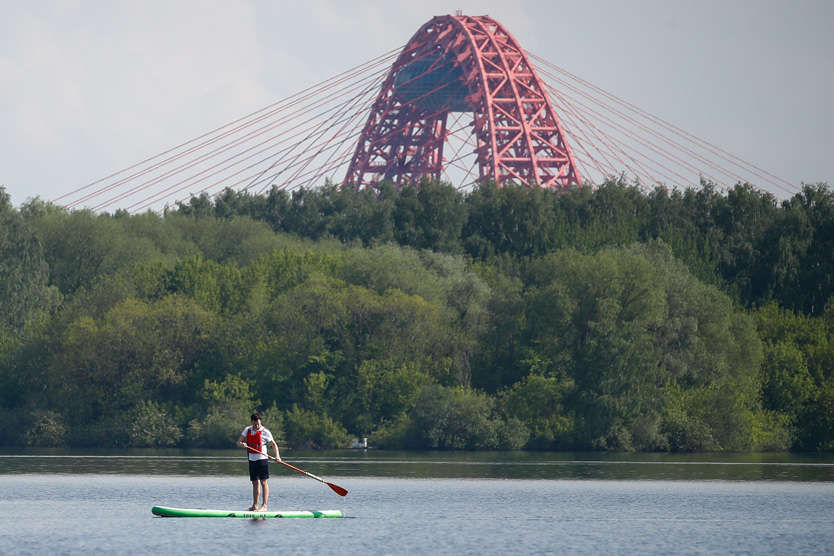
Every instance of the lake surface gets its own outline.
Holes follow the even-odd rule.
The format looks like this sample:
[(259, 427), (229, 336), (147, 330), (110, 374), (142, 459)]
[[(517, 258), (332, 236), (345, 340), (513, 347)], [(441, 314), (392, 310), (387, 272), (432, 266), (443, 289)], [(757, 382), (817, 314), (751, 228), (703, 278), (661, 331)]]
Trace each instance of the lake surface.
[(0, 452), (0, 554), (361, 554), (366, 556), (404, 554), (576, 554), (580, 555), (639, 554), (831, 554), (834, 550), (834, 458), (787, 455), (536, 454), (360, 452), (282, 452), (287, 461), (351, 491), (342, 499), (323, 484), (278, 465), (272, 466), (270, 509), (342, 509), (348, 519), (176, 519), (152, 517), (152, 505), (243, 510), (251, 504), (251, 486), (246, 475), (245, 457), (235, 451), (98, 451), (34, 450)]

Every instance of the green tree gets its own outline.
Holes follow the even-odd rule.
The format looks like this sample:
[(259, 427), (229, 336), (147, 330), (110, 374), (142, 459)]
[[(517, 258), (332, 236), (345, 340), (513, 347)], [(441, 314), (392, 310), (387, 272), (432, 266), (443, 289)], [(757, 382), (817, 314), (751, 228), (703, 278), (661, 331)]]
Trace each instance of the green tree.
[(150, 304), (134, 300), (126, 300), (118, 304), (99, 319), (83, 316), (71, 321), (59, 334), (60, 343), (52, 348), (45, 361), (36, 359), (33, 364), (45, 364), (47, 405), (66, 417), (75, 441), (88, 443), (127, 442), (127, 432), (115, 417), (131, 415), (142, 402), (153, 401), (163, 404), (192, 404), (200, 361), (211, 360), (212, 347), (216, 342), (218, 329), (215, 317), (181, 297), (168, 297)]
[(528, 448), (542, 450), (557, 450), (571, 447), (574, 434), (574, 425), (564, 408), (563, 401), (573, 388), (573, 383), (568, 380), (531, 374), (512, 386), (503, 396), (503, 403), (508, 414), (523, 423), (529, 432)]
[(474, 356), (472, 386), (493, 393), (508, 385), (514, 384), (523, 378), (528, 371), (518, 362), (526, 330), (524, 286), (514, 266), (506, 271), (496, 263), (489, 265), (476, 263), (475, 267), (490, 292), (484, 306), (485, 318), (482, 332), (479, 336), (479, 350)]
[(204, 411), (201, 416), (192, 420), (188, 427), (188, 443), (195, 446), (212, 447), (229, 447), (239, 436), (243, 426), (248, 423), (252, 409), (260, 404), (258, 400), (253, 400), (249, 382), (237, 375), (229, 374), (220, 382), (206, 380), (203, 387), (202, 394)]
[(527, 188), (517, 185), (506, 185), (500, 188), (492, 181), (479, 186), (467, 196), (466, 203), (469, 209), (469, 218), (462, 232), (467, 253), (474, 257), (487, 258), (500, 253), (506, 253), (518, 257), (543, 255), (553, 246), (555, 239), (554, 213), (552, 203), (553, 193), (545, 188)]
[(495, 400), (486, 394), (462, 387), (445, 387), (430, 383), (422, 388), (413, 409), (409, 413), (403, 442), (408, 448), (429, 449), (496, 449), (501, 441), (500, 434), (502, 422), (495, 412)]
[(352, 188), (346, 187), (339, 189), (332, 186), (326, 190), (333, 199), (335, 212), (331, 230), (331, 234), (346, 244), (357, 239), (365, 246), (391, 242), (394, 236), (394, 224), (392, 215), (395, 207), (395, 189), (389, 184), (382, 184), (379, 189), (367, 188), (357, 191)]
[(300, 408), (295, 404), (284, 414), (284, 421), (286, 429), (287, 439), (291, 446), (302, 448), (310, 448), (323, 449), (344, 447), (347, 443), (347, 432), (341, 424), (331, 418), (325, 413), (316, 412)]
[(764, 343), (766, 356), (761, 369), (762, 402), (765, 409), (784, 416), (793, 433), (790, 438), (794, 448), (802, 450), (828, 450), (834, 438), (830, 424), (834, 419), (830, 413), (831, 407), (828, 398), (834, 378), (834, 324), (824, 317), (808, 316), (781, 308), (773, 303), (754, 313), (760, 336)]
[(780, 301), (785, 307), (800, 311), (806, 314), (818, 316), (823, 312), (827, 301), (834, 295), (834, 264), (830, 255), (834, 250), (834, 192), (824, 182), (812, 185), (804, 185), (801, 192), (785, 203), (786, 209), (796, 208), (804, 213), (811, 231), (810, 240), (800, 262), (800, 288), (780, 296)]
[(799, 432), (796, 445), (799, 449), (808, 451), (829, 452), (834, 451), (834, 380), (828, 379), (815, 390), (811, 399), (807, 405), (804, 412), (798, 417), (799, 427)]
[(461, 233), (467, 217), (467, 207), (461, 194), (451, 184), (437, 183), (423, 178), (418, 187), (406, 187), (401, 190), (395, 199), (392, 217), (394, 228), (394, 237), (400, 245), (421, 249), (427, 249), (441, 252), (456, 253), (461, 252)]
[(165, 227), (171, 229), (172, 234), (180, 237), (186, 242), (194, 246), (194, 251), (188, 254), (199, 255), (208, 260), (219, 262), (235, 261), (242, 266), (248, 264), (253, 260), (286, 246), (285, 238), (274, 233), (267, 223), (253, 220), (250, 216), (240, 216), (232, 218), (220, 218), (212, 216), (197, 218), (185, 217), (179, 214), (170, 214), (165, 216)]
[(662, 432), (664, 415), (674, 399), (669, 398), (670, 386), (703, 391), (701, 395), (683, 399), (707, 405), (711, 432), (722, 449), (743, 449), (751, 441), (748, 434), (757, 405), (757, 376), (761, 350), (751, 321), (736, 313), (729, 298), (695, 280), (662, 244), (607, 250), (589, 256), (566, 250), (546, 256), (531, 266), (528, 306), (532, 340), (542, 360), (551, 365), (541, 374), (555, 376), (564, 373), (576, 386), (565, 405), (574, 417), (578, 443), (585, 447), (622, 450), (663, 448), (666, 444)]
[(100, 275), (112, 271), (115, 254), (119, 251), (121, 235), (118, 230), (119, 225), (108, 218), (98, 216), (89, 211), (66, 212), (51, 212), (40, 218), (30, 220), (35, 228), (44, 246), (44, 251), (50, 270), (50, 283), (56, 286), (62, 293), (71, 295), (83, 288), (88, 288)]
[(135, 447), (164, 447), (177, 445), (183, 437), (183, 432), (171, 414), (153, 400), (140, 400), (135, 409), (135, 413), (130, 423), (129, 437), (128, 444)]
[(771, 274), (768, 270), (772, 263), (769, 259), (769, 246), (767, 242), (770, 230), (777, 219), (777, 200), (771, 194), (762, 194), (748, 184), (739, 184), (727, 193), (726, 199), (713, 214), (716, 224), (722, 230), (724, 239), (721, 244), (721, 257), (718, 262), (718, 269), (725, 281), (731, 284), (744, 305), (754, 304), (767, 295), (767, 282)]
[(358, 370), (358, 388), (362, 410), (362, 419), (358, 421), (358, 432), (367, 435), (375, 425), (385, 421), (393, 421), (414, 406), (421, 387), (432, 382), (431, 378), (418, 362), (399, 362), (389, 359), (363, 361)]
[(10, 332), (19, 330), (31, 317), (41, 311), (49, 310), (56, 305), (59, 299), (58, 292), (49, 286), (49, 267), (44, 257), (42, 247), (27, 223), (20, 214), (11, 204), (10, 198), (0, 186), (0, 266), (0, 337), (4, 331)]

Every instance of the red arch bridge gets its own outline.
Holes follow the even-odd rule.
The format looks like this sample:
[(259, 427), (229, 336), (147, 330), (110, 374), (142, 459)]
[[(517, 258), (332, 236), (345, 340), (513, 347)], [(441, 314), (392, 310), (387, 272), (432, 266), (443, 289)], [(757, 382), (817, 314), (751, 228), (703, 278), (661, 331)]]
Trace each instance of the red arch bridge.
[(488, 16), (437, 16), (422, 26), (407, 44), (305, 90), (55, 200), (68, 207), (86, 207), (96, 211), (122, 208), (132, 213), (160, 209), (203, 193), (215, 195), (226, 189), (262, 193), (272, 188), (311, 188), (328, 182), (356, 188), (373, 187), (386, 179), (401, 187), (427, 178), (466, 188), (484, 179), (557, 189), (622, 177), (646, 187), (698, 187), (703, 179), (723, 190), (745, 181), (782, 199), (790, 196), (800, 189), (526, 51), (500, 23)]

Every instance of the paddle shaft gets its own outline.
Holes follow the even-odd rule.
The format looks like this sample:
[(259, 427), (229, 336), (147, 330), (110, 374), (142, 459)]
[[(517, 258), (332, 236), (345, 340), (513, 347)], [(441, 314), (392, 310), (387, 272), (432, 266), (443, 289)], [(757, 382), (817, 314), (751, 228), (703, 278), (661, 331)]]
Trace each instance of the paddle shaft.
[(315, 475), (285, 462), (284, 461), (247, 445), (246, 447), (254, 453), (258, 453), (283, 465), (329, 486), (332, 490), (341, 496), (346, 496), (348, 492), (346, 489), (332, 483), (326, 481)]

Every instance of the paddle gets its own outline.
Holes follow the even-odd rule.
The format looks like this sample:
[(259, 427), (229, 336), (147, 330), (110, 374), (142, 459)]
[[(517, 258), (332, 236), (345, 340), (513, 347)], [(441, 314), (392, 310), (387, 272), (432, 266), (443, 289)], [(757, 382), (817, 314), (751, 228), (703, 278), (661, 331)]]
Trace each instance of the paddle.
[(279, 459), (258, 450), (250, 446), (246, 447), (254, 453), (257, 453), (263, 455), (281, 464), (329, 486), (334, 492), (343, 497), (349, 494), (347, 490), (335, 484), (328, 482), (313, 474), (298, 468)]

